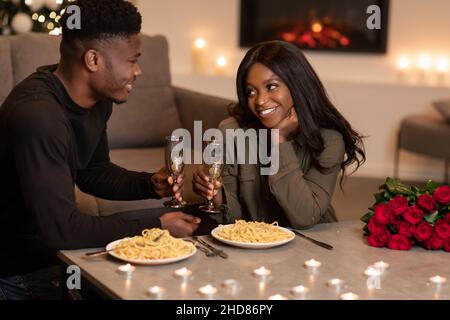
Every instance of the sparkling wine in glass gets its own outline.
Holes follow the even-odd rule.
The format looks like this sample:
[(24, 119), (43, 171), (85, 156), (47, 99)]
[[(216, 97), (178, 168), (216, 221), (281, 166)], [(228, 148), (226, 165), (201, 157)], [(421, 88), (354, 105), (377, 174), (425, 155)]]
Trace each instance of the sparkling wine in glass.
[[(224, 165), (223, 162), (223, 144), (217, 142), (214, 140), (208, 143), (209, 147), (213, 149), (211, 153), (213, 159), (207, 159), (205, 166), (206, 172), (210, 180), (213, 185), (213, 196), (214, 194), (214, 187), (216, 183), (222, 175)], [(221, 213), (221, 209), (216, 207), (212, 199), (208, 200), (206, 204), (199, 207), (199, 209), (205, 212), (213, 214)]]
[[(170, 136), (166, 137), (165, 160), (166, 164), (166, 168), (170, 174), (174, 182), (176, 182), (179, 176), (183, 173), (184, 169), (184, 160), (182, 151), (181, 149), (179, 154), (174, 154), (173, 149), (179, 144), (183, 142), (183, 139), (180, 137)], [(186, 201), (178, 201), (175, 196), (170, 200), (165, 202), (164, 204), (166, 207), (177, 208), (181, 208), (186, 205)]]

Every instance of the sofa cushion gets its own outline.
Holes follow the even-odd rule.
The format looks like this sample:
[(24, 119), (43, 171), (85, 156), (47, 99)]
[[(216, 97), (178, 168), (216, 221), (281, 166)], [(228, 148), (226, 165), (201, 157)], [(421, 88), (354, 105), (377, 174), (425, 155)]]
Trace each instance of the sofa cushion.
[(45, 34), (31, 33), (10, 37), (14, 85), (19, 83), (31, 74), (36, 71), (37, 68), (44, 65), (49, 65), (58, 63), (60, 55), (59, 50), (60, 37)]
[(176, 106), (174, 92), (171, 86), (169, 63), (168, 44), (166, 39), (162, 36), (153, 36), (153, 37), (142, 35), (142, 55), (139, 61), (143, 74), (137, 81), (127, 103), (119, 106), (115, 106), (114, 110), (108, 125), (108, 135), (111, 148), (135, 148), (161, 146), (164, 144), (166, 136), (170, 134), (173, 130), (182, 126)]
[(13, 78), (11, 56), (11, 51), (10, 47), (9, 38), (5, 37), (0, 37), (0, 73), (2, 82), (0, 86), (0, 107), (12, 89), (13, 87)]
[(450, 98), (449, 100), (445, 100), (435, 101), (433, 104), (436, 109), (447, 121), (450, 125)]

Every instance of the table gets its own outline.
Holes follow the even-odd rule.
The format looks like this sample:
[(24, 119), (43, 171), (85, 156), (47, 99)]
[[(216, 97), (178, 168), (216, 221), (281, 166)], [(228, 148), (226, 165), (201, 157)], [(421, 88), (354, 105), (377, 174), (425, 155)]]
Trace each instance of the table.
[[(302, 233), (334, 246), (333, 250), (329, 251), (297, 236), (291, 243), (280, 247), (262, 250), (247, 250), (223, 245), (209, 236), (201, 237), (228, 252), (228, 259), (206, 257), (201, 251), (189, 259), (172, 264), (159, 266), (137, 266), (132, 278), (127, 280), (125, 276), (117, 272), (118, 267), (126, 263), (108, 256), (86, 259), (83, 254), (99, 249), (90, 249), (71, 251), (60, 251), (58, 255), (65, 265), (79, 265), (83, 278), (110, 299), (153, 299), (147, 292), (149, 287), (158, 286), (166, 288), (162, 299), (175, 300), (197, 300), (206, 299), (198, 293), (198, 289), (208, 283), (220, 289), (214, 299), (227, 300), (264, 300), (273, 295), (279, 294), (290, 299), (297, 299), (290, 293), (292, 286), (303, 285), (311, 290), (304, 298), (331, 300), (339, 299), (340, 294), (326, 285), (330, 278), (339, 278), (344, 280), (348, 286), (343, 292), (352, 292), (358, 295), (360, 299), (374, 300), (383, 299), (415, 299), (422, 300), (439, 299), (446, 300), (450, 299), (450, 291), (448, 283), (439, 291), (427, 282), (429, 278), (436, 275), (450, 279), (450, 254), (443, 251), (428, 251), (418, 247), (408, 251), (399, 251), (369, 247), (362, 233), (363, 223), (358, 221), (347, 221), (338, 223), (318, 225)], [(369, 289), (364, 270), (375, 261), (384, 261), (390, 263), (390, 268), (381, 278), (381, 289)], [(253, 270), (263, 266), (272, 270), (271, 279), (262, 283), (253, 276)], [(241, 285), (241, 291), (233, 294), (222, 288), (222, 282), (227, 279), (237, 279)], [(184, 267), (194, 271), (190, 281), (184, 282), (174, 277), (174, 271)], [(314, 259), (323, 263), (318, 272), (314, 273), (304, 267), (304, 261)]]

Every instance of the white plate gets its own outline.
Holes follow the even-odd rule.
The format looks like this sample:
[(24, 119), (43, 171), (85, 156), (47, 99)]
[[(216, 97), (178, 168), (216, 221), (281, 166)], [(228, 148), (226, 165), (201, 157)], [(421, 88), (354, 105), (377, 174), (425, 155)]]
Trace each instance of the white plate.
[(223, 228), (228, 228), (233, 226), (233, 223), (228, 225), (220, 226), (212, 230), (211, 235), (216, 239), (222, 242), (233, 246), (250, 249), (263, 249), (270, 248), (283, 245), (289, 243), (295, 238), (295, 234), (291, 231), (285, 228), (277, 226), (278, 228), (284, 231), (290, 235), (290, 238), (274, 242), (260, 243), (254, 243), (234, 241), (222, 238), (218, 234), (219, 230)]
[[(160, 265), (173, 263), (189, 258), (194, 255), (197, 251), (196, 247), (194, 245), (194, 250), (190, 253), (186, 255), (173, 258), (161, 259), (149, 259), (145, 260), (133, 259), (126, 258), (121, 256), (117, 254), (113, 251), (108, 252), (110, 255), (118, 259), (131, 263), (135, 264), (148, 265)], [(106, 250), (110, 250), (115, 248), (119, 243), (121, 241), (125, 239), (119, 239), (121, 240), (117, 240), (110, 243), (106, 246)]]

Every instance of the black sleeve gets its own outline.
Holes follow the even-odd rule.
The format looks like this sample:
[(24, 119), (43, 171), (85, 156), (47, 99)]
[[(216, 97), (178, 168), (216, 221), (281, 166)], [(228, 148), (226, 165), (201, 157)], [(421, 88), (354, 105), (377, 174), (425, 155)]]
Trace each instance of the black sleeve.
[(153, 174), (142, 172), (137, 172), (129, 171), (112, 163), (109, 157), (109, 149), (106, 131), (105, 129), (89, 164), (88, 167), (77, 172), (77, 186), (84, 192), (100, 198), (111, 200), (140, 200), (152, 198), (155, 199), (161, 199), (153, 190), (150, 179)]
[(102, 217), (89, 216), (80, 212), (76, 207), (74, 197), (74, 186), (67, 160), (68, 151), (69, 127), (65, 122), (62, 116), (58, 116), (58, 108), (42, 108), (39, 104), (48, 104), (48, 101), (35, 101), (36, 107), (32, 105), (26, 105), (27, 111), (15, 115), (12, 125), (12, 139), (14, 156), (24, 202), (31, 221), (35, 222), (37, 229), (37, 235), (47, 245), (56, 249), (74, 249), (103, 246), (109, 242), (127, 236), (139, 234), (144, 228), (160, 227), (159, 218), (152, 215), (141, 215), (139, 219), (126, 219), (122, 216)]

